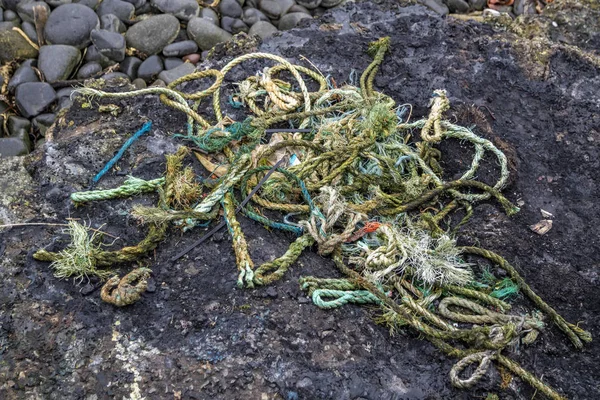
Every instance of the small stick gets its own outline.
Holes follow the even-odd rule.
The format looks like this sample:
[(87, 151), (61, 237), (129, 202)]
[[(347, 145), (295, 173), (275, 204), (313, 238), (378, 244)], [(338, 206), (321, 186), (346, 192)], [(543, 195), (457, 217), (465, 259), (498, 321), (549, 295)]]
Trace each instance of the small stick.
[[(216, 226), (207, 233), (200, 239), (170, 259), (171, 263), (176, 261), (194, 249), (213, 235), (221, 229), (226, 225), (226, 221), (223, 221)], [(266, 181), (275, 170), (280, 166), (284, 159), (282, 158), (273, 166), (259, 182), (243, 201), (238, 206), (235, 211), (236, 214), (248, 203), (253, 196), (260, 188)]]

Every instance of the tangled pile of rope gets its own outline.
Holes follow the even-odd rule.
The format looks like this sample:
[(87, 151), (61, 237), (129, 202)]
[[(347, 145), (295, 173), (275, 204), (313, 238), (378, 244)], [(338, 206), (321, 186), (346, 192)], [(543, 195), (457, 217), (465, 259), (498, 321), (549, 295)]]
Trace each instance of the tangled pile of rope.
[[(166, 175), (149, 181), (131, 177), (119, 188), (73, 193), (71, 199), (77, 204), (156, 192), (159, 198), (157, 207), (135, 206), (131, 214), (150, 229), (147, 237), (138, 244), (110, 252), (79, 234), (68, 248), (55, 254), (41, 249), (33, 257), (50, 262), (64, 276), (82, 266), (85, 275), (98, 272), (106, 278), (106, 267), (138, 260), (159, 246), (170, 224), (185, 231), (219, 217), (220, 208), (233, 241), (240, 288), (267, 285), (282, 278), (304, 250), (316, 245), (319, 254), (332, 257), (343, 278), (302, 277), (300, 284), (318, 306), (328, 310), (348, 303), (376, 305), (381, 311), (376, 320), (389, 326), (392, 333), (408, 326), (448, 355), (461, 358), (449, 374), (453, 385), (461, 389), (472, 386), (485, 374), (492, 360), (554, 400), (563, 397), (507, 356), (507, 351), (517, 352), (521, 344), (532, 344), (545, 326), (544, 317), (559, 327), (579, 349), (592, 335), (566, 320), (534, 293), (514, 267), (496, 253), (478, 247), (457, 247), (453, 233), (472, 216), (475, 203), (495, 199), (510, 216), (519, 210), (502, 195), (509, 174), (507, 158), (492, 142), (442, 118), (450, 103), (444, 90), (434, 92), (429, 117), (409, 123), (410, 105), (397, 106), (392, 98), (374, 90), (373, 81), (390, 45), (388, 37), (373, 42), (368, 50), (374, 59), (357, 81), (339, 87), (318, 71), (291, 64), (281, 57), (264, 53), (247, 54), (233, 60), (220, 70), (198, 71), (166, 86), (113, 94), (86, 87), (77, 92), (92, 98), (124, 98), (155, 94), (167, 105), (188, 115), (187, 135), (179, 135), (190, 145), (167, 157)], [(297, 236), (283, 256), (256, 267), (236, 215), (237, 211), (270, 228), (291, 232)], [(238, 123), (222, 114), (221, 91), (225, 75), (241, 62), (256, 59), (270, 59), (278, 64), (240, 82), (229, 103), (236, 108), (247, 107), (253, 115)], [(447, 140), (469, 142), (475, 150), (469, 168), (457, 180), (445, 181), (442, 176), (440, 143)], [(138, 299), (150, 272), (145, 268), (123, 279), (111, 278), (101, 293), (104, 300), (124, 306)], [(496, 181), (492, 186), (474, 179), (480, 164), (488, 154), (495, 158), (500, 170)], [(191, 168), (182, 165), (191, 148), (213, 178), (198, 180)], [(521, 291), (537, 308), (521, 313), (512, 312), (507, 299)], [(215, 79), (210, 88), (189, 94), (177, 88), (184, 83), (208, 78)], [(485, 270), (465, 261), (467, 256), (487, 259), (490, 264), (507, 272), (509, 278), (498, 279), (489, 266)], [(216, 123), (210, 123), (198, 112), (201, 102), (210, 97)], [(473, 362), (479, 364), (471, 377), (463, 378), (460, 373)], [(310, 92), (304, 77), (310, 78), (318, 89)], [(451, 214), (462, 216), (460, 222), (451, 227)], [(280, 77), (287, 74), (296, 81), (292, 84)], [(283, 216), (279, 221), (266, 214)]]

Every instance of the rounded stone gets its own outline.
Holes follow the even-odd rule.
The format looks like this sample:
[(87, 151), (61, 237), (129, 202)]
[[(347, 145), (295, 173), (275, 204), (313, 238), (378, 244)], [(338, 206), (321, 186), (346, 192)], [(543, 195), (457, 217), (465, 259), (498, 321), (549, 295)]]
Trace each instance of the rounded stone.
[(99, 51), (94, 45), (90, 45), (87, 49), (85, 56), (85, 61), (92, 62), (92, 61), (97, 62), (104, 68), (105, 68), (115, 63), (99, 52)]
[(163, 50), (163, 55), (167, 57), (180, 57), (197, 52), (198, 46), (195, 41), (191, 40), (184, 41), (173, 43), (167, 46)]
[(248, 33), (250, 35), (255, 35), (259, 36), (263, 40), (270, 37), (279, 30), (269, 22), (265, 21), (260, 21), (252, 25)]
[(446, 4), (447, 4), (448, 7), (450, 12), (455, 13), (464, 13), (468, 12), (469, 8), (469, 6), (467, 2), (463, 0), (447, 0)]
[(73, 46), (61, 45), (47, 45), (40, 48), (38, 63), (38, 68), (43, 74), (47, 82), (54, 82), (68, 79), (75, 68), (81, 59), (81, 55), (79, 50)]
[(219, 27), (219, 18), (217, 13), (213, 10), (209, 8), (202, 8), (204, 9), (200, 10), (199, 17), (205, 19), (209, 20), (214, 24)]
[(259, 10), (254, 8), (248, 8), (244, 10), (242, 17), (242, 21), (251, 27), (251, 26), (260, 21), (269, 21), (268, 17), (263, 13)]
[(91, 33), (92, 42), (101, 54), (112, 60), (119, 62), (125, 58), (125, 54), (126, 44), (125, 39), (122, 35), (118, 33), (101, 29), (99, 30), (93, 30)]
[(222, 0), (219, 4), (218, 9), (221, 15), (221, 16), (225, 16), (233, 18), (237, 18), (241, 17), (243, 11), (241, 5), (235, 0)]
[(96, 13), (101, 17), (108, 14), (112, 14), (118, 17), (122, 22), (130, 21), (133, 17), (135, 13), (135, 7), (130, 3), (124, 1), (118, 0), (103, 0), (97, 8)]
[(80, 79), (86, 79), (91, 77), (101, 72), (103, 68), (102, 67), (98, 62), (90, 62), (85, 64), (81, 67), (77, 73), (77, 78)]
[(33, 59), (22, 63), (20, 67), (16, 70), (11, 78), (8, 83), (8, 91), (11, 93), (20, 85), (24, 83), (31, 82), (39, 82), (39, 78), (32, 66), (36, 61)]
[(314, 9), (320, 6), (322, 1), (323, 0), (296, 0), (296, 3), (301, 6), (305, 7), (307, 9)]
[(91, 43), (90, 34), (93, 29), (99, 28), (100, 24), (98, 17), (91, 8), (78, 4), (65, 4), (55, 9), (50, 15), (45, 26), (44, 33), (46, 40), (49, 44), (61, 44), (73, 46), (82, 49)]
[(179, 19), (184, 21), (188, 21), (192, 18), (197, 17), (199, 14), (200, 8), (196, 0), (152, 0), (151, 4), (162, 12), (164, 13), (173, 15)]
[(208, 50), (215, 46), (216, 44), (226, 42), (232, 38), (231, 34), (220, 28), (208, 20), (203, 18), (193, 18), (188, 24), (187, 30), (189, 38), (194, 40), (202, 50)]
[(421, 0), (422, 4), (428, 7), (435, 12), (440, 15), (447, 15), (449, 14), (449, 10), (447, 6), (440, 0)]
[(164, 65), (162, 60), (158, 55), (153, 55), (144, 60), (140, 66), (138, 70), (138, 77), (145, 80), (147, 83), (153, 80), (164, 70)]
[(136, 89), (143, 89), (147, 87), (147, 85), (145, 81), (142, 79), (138, 78), (134, 80), (133, 80), (132, 84), (134, 85)]
[(487, 0), (469, 0), (469, 5), (472, 10), (477, 11), (483, 11), (485, 7), (486, 9), (487, 4)]
[(17, 6), (17, 12), (22, 21), (29, 22), (34, 22), (34, 7), (42, 7), (45, 11), (47, 15), (50, 15), (50, 8), (47, 3), (40, 1), (26, 1), (20, 2)]
[(37, 44), (38, 42), (37, 32), (35, 27), (33, 23), (29, 22), (23, 22), (21, 26), (21, 28), (23, 31), (31, 41)]
[(178, 66), (174, 68), (163, 71), (158, 75), (158, 78), (166, 83), (167, 85), (176, 80), (182, 77), (192, 73), (195, 71), (195, 67), (190, 63), (183, 63)]
[(193, 64), (197, 64), (201, 59), (201, 55), (197, 53), (193, 53), (185, 56), (182, 58), (184, 62), (185, 61), (189, 62)]
[(136, 79), (138, 70), (142, 62), (143, 61), (136, 57), (126, 57), (120, 64), (120, 71), (128, 75), (132, 79)]
[(50, 106), (56, 99), (56, 93), (50, 84), (43, 82), (30, 82), (28, 83), (24, 83), (18, 86), (15, 92), (15, 101), (19, 110), (24, 117), (29, 118), (34, 117), (40, 114)]
[(148, 55), (156, 54), (162, 51), (164, 47), (173, 42), (179, 33), (179, 21), (174, 16), (167, 14), (154, 16), (140, 22), (130, 27), (125, 36), (127, 46), (132, 47)]
[(304, 19), (309, 19), (313, 17), (304, 13), (291, 13), (283, 16), (280, 20), (278, 26), (280, 30), (288, 30), (292, 29), (297, 26), (300, 21)]
[(179, 66), (185, 62), (180, 58), (170, 57), (168, 57), (164, 59), (164, 70), (167, 71), (175, 68)]
[(0, 22), (0, 63), (8, 62), (18, 58), (22, 58), (26, 59), (31, 58), (35, 58), (38, 54), (38, 50), (34, 47), (22, 36), (16, 31), (12, 30), (13, 24), (9, 22)]
[(116, 16), (113, 14), (105, 14), (100, 19), (101, 29), (113, 32), (120, 33), (124, 33), (126, 30), (126, 28), (122, 21)]
[(346, 0), (322, 0), (320, 7), (321, 6), (327, 8), (335, 7), (345, 1)]
[(280, 3), (275, 0), (261, 0), (259, 3), (259, 9), (268, 17), (272, 19), (278, 19), (282, 15), (283, 11)]
[(39, 132), (41, 136), (45, 136), (47, 129), (55, 122), (56, 115), (52, 113), (45, 114), (41, 114), (36, 117), (32, 120), (33, 125)]

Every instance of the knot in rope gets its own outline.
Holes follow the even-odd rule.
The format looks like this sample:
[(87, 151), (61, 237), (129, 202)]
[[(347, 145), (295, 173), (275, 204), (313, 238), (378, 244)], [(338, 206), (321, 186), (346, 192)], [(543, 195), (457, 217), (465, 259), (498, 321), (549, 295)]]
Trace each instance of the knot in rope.
[[(489, 350), (487, 351), (479, 352), (468, 355), (463, 358), (453, 366), (449, 374), (450, 379), (453, 386), (460, 389), (464, 389), (469, 388), (476, 384), (487, 372), (492, 361), (497, 357), (497, 352)], [(478, 363), (478, 366), (471, 376), (465, 379), (461, 379), (459, 375), (466, 367), (474, 363)]]
[[(442, 141), (442, 133), (441, 120), (443, 113), (449, 109), (450, 104), (445, 90), (434, 90), (434, 96), (431, 100), (430, 107), (431, 105), (431, 112), (421, 131), (421, 137), (423, 141), (436, 143)], [(433, 130), (433, 134), (430, 134), (431, 130)]]
[(147, 281), (150, 276), (151, 270), (147, 268), (137, 268), (126, 275), (121, 279), (117, 275), (108, 280), (101, 289), (101, 297), (103, 301), (121, 307), (135, 303), (147, 289)]

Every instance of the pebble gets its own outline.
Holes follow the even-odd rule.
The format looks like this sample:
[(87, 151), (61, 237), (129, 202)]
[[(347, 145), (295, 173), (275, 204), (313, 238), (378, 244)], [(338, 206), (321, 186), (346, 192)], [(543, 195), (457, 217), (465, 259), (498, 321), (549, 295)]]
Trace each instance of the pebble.
[(132, 83), (136, 89), (143, 89), (147, 87), (146, 83), (143, 79), (137, 78), (135, 79), (134, 79)]
[(120, 33), (124, 33), (126, 30), (126, 28), (122, 21), (116, 16), (113, 14), (105, 14), (100, 19), (101, 29), (113, 32)]
[(156, 78), (164, 69), (164, 65), (162, 60), (158, 55), (153, 55), (144, 60), (139, 67), (138, 72), (138, 77), (148, 82), (149, 82)]
[(44, 35), (48, 44), (63, 44), (73, 46), (82, 49), (89, 45), (91, 41), (90, 36), (91, 30), (100, 28), (100, 22), (98, 17), (94, 11), (88, 7), (80, 4), (65, 4), (55, 9), (50, 15), (46, 23), (44, 30)]
[(463, 0), (447, 0), (447, 5), (450, 12), (455, 13), (464, 13), (468, 12), (469, 8), (469, 6), (467, 2)]
[(304, 13), (291, 13), (283, 16), (280, 20), (278, 25), (280, 30), (288, 30), (292, 29), (297, 26), (299, 22), (303, 19), (309, 19), (313, 17)]
[(523, 0), (515, 0), (513, 4), (513, 12), (516, 16), (521, 15), (524, 13), (525, 3), (525, 1)]
[(259, 10), (254, 8), (248, 8), (244, 10), (242, 17), (242, 21), (251, 27), (251, 26), (260, 21), (266, 21), (268, 22), (269, 20), (266, 15)]
[(420, 0), (421, 4), (422, 4), (428, 7), (435, 12), (440, 15), (447, 15), (449, 14), (449, 10), (447, 6), (440, 1), (442, 0)]
[(199, 14), (200, 8), (196, 0), (152, 0), (151, 4), (162, 12), (173, 15), (179, 19), (184, 21), (188, 21), (192, 18), (197, 17)]
[(19, 110), (24, 117), (30, 118), (38, 115), (47, 109), (49, 105), (53, 103), (57, 98), (56, 93), (50, 84), (43, 82), (28, 82), (18, 86), (15, 92), (15, 102)]
[(102, 55), (94, 45), (90, 45), (87, 49), (85, 57), (85, 60), (89, 62), (92, 61), (97, 62), (104, 68), (105, 68), (115, 63), (106, 57), (107, 56)]
[(108, 14), (113, 14), (118, 17), (121, 21), (125, 22), (134, 18), (135, 8), (133, 4), (124, 1), (118, 0), (103, 0), (100, 4), (96, 10), (97, 15), (101, 17)]
[(22, 63), (18, 69), (14, 73), (12, 77), (8, 83), (8, 90), (11, 94), (20, 84), (28, 82), (39, 82), (39, 78), (37, 74), (32, 67), (36, 64), (36, 59), (29, 59)]
[(468, 2), (471, 10), (476, 11), (483, 11), (484, 9), (487, 5), (487, 0), (469, 0)]
[(202, 50), (209, 50), (217, 44), (228, 41), (232, 38), (232, 35), (224, 30), (215, 25), (211, 22), (203, 18), (194, 18), (188, 23), (187, 30), (189, 38), (194, 40)]
[(130, 77), (130, 79), (136, 79), (140, 65), (142, 64), (142, 60), (136, 57), (126, 57), (120, 64), (120, 71), (124, 73)]
[(320, 6), (322, 1), (323, 0), (296, 0), (296, 3), (299, 5), (311, 10), (316, 8)]
[(288, 11), (288, 13), (297, 12), (301, 12), (307, 14), (311, 14), (309, 10), (302, 6), (298, 5), (293, 5)]
[(197, 52), (198, 50), (198, 46), (195, 41), (191, 40), (182, 41), (170, 44), (163, 49), (163, 55), (166, 57), (180, 57)]
[(219, 26), (219, 18), (217, 13), (213, 10), (209, 8), (202, 8), (204, 9), (200, 10), (199, 17), (202, 18), (209, 20), (214, 24), (218, 26)]
[(279, 30), (269, 22), (265, 21), (260, 21), (252, 25), (248, 33), (250, 35), (255, 35), (259, 36), (263, 40), (274, 35)]
[(222, 29), (230, 33), (235, 34), (242, 32), (249, 32), (249, 27), (240, 19), (224, 16), (221, 20)]
[(125, 35), (127, 46), (132, 47), (146, 54), (151, 55), (161, 52), (163, 48), (173, 42), (178, 35), (179, 31), (179, 21), (173, 16), (169, 14), (161, 14), (163, 15), (154, 16), (137, 23), (128, 29)]
[(283, 10), (279, 2), (275, 0), (261, 0), (259, 3), (259, 9), (268, 17), (272, 19), (278, 19), (281, 15)]
[(340, 4), (346, 0), (322, 0), (321, 5), (322, 7), (329, 8), (334, 7)]
[(21, 117), (15, 115), (11, 115), (7, 121), (7, 131), (10, 136), (21, 136), (25, 134), (28, 136), (31, 129), (31, 123), (27, 118)]
[(107, 81), (118, 79), (125, 80), (126, 82), (130, 81), (129, 77), (125, 74), (121, 72), (111, 72), (102, 76), (102, 80), (103, 79)]
[(21, 156), (28, 154), (31, 151), (25, 139), (14, 137), (0, 137), (0, 158), (4, 157)]
[(281, 7), (282, 12), (281, 14), (282, 16), (285, 14), (289, 13), (290, 8), (291, 8), (296, 4), (294, 0), (278, 0), (279, 3)]
[(0, 7), (0, 22), (3, 22), (4, 20), (4, 9), (3, 11), (2, 7)]
[(124, 37), (118, 33), (101, 29), (99, 30), (93, 30), (91, 33), (92, 42), (101, 54), (110, 59), (118, 62), (123, 60), (125, 56), (126, 43)]
[(147, 4), (147, 1), (145, 0), (124, 0), (129, 3), (131, 3), (135, 8), (137, 12), (137, 9)]
[(43, 7), (48, 15), (50, 14), (50, 8), (47, 3), (40, 1), (21, 1), (17, 6), (17, 12), (22, 21), (29, 22), (34, 22), (34, 7)]
[(218, 7), (219, 12), (221, 16), (225, 16), (233, 18), (238, 18), (242, 16), (243, 10), (240, 4), (235, 0), (221, 0)]
[(62, 5), (71, 3), (73, 1), (71, 0), (46, 0), (46, 1), (52, 8), (56, 8)]
[(45, 136), (47, 130), (54, 122), (56, 118), (56, 114), (52, 113), (47, 113), (45, 114), (41, 114), (35, 117), (32, 121), (33, 125), (40, 134), (41, 136)]
[(184, 63), (183, 59), (172, 57), (168, 57), (163, 60), (164, 64), (164, 69), (166, 70), (170, 70), (175, 68)]
[(48, 45), (40, 47), (38, 62), (38, 67), (43, 74), (47, 82), (54, 82), (68, 79), (71, 74), (81, 59), (80, 51), (76, 47), (64, 45)]
[(94, 10), (96, 9), (102, 0), (77, 0), (77, 3), (88, 7)]
[(198, 63), (201, 59), (201, 55), (197, 53), (192, 53), (194, 54), (190, 54), (183, 57), (183, 61), (188, 61), (193, 64), (194, 64)]
[(195, 71), (195, 66), (190, 63), (183, 63), (175, 68), (163, 71), (157, 77), (168, 85), (175, 80), (192, 73)]
[(151, 86), (152, 87), (166, 87), (166, 83), (160, 79), (158, 79), (152, 83)]
[(0, 22), (0, 63), (8, 62), (18, 58), (23, 59), (35, 58), (38, 54), (38, 50), (33, 47), (30, 43), (17, 32), (12, 30), (13, 24), (9, 22)]
[(77, 73), (77, 78), (80, 79), (86, 79), (91, 77), (101, 72), (103, 68), (102, 67), (98, 62), (96, 62), (92, 61), (85, 64), (81, 67)]
[(23, 30), (30, 40), (37, 44), (38, 42), (37, 32), (35, 27), (33, 23), (29, 22), (23, 22), (21, 26), (22, 31)]
[(4, 13), (4, 21), (14, 21), (19, 19), (17, 13), (11, 10), (6, 10)]

